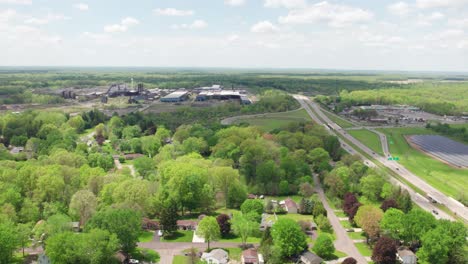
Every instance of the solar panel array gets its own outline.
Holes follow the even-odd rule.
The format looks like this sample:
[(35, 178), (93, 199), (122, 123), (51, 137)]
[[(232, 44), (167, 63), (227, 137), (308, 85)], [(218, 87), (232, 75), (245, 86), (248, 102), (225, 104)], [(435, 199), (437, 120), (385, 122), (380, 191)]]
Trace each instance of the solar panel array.
[(414, 135), (409, 137), (410, 141), (420, 147), (422, 150), (455, 166), (468, 168), (468, 145), (452, 140), (446, 137), (435, 135)]

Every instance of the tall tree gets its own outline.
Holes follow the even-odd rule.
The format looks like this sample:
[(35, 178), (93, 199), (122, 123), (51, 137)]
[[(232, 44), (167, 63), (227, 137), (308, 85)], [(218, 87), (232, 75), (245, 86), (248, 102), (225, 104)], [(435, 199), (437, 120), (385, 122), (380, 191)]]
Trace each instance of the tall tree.
[(16, 230), (13, 224), (13, 223), (6, 221), (1, 220), (4, 221), (0, 223), (0, 262), (1, 264), (5, 264), (12, 263), (12, 259), (14, 251), (17, 249), (18, 245)]
[(289, 257), (298, 254), (307, 248), (306, 236), (302, 231), (298, 223), (293, 220), (284, 218), (278, 220), (272, 227), (272, 231), (271, 231), (274, 244), (280, 251), (282, 256)]
[(392, 239), (387, 237), (380, 237), (373, 249), (372, 258), (373, 261), (378, 264), (394, 264), (396, 261), (396, 255), (397, 251), (396, 248), (397, 246), (395, 240)]
[(256, 222), (248, 219), (248, 218), (241, 214), (235, 214), (231, 221), (232, 227), (233, 230), (236, 235), (240, 237), (242, 242), (243, 246), (245, 246), (248, 239), (248, 237), (252, 236), (256, 231), (259, 227), (259, 224)]
[(177, 207), (176, 203), (173, 201), (169, 200), (165, 202), (164, 202), (160, 210), (160, 214), (159, 218), (161, 227), (164, 232), (164, 237), (171, 236), (177, 229), (177, 222), (178, 218)]
[(375, 207), (371, 205), (362, 205), (358, 210), (355, 217), (355, 221), (363, 230), (365, 232), (368, 239), (372, 239), (377, 237), (380, 231), (379, 223), (383, 216), (383, 211), (379, 208)]
[(229, 216), (225, 214), (221, 214), (217, 216), (216, 219), (218, 223), (220, 230), (222, 236), (225, 237), (230, 234), (231, 229), (231, 225)]
[(390, 208), (385, 212), (381, 221), (380, 224), (381, 229), (383, 230), (386, 235), (391, 237), (395, 239), (399, 239), (400, 237), (400, 232), (401, 232), (403, 228), (403, 224), (402, 222), (404, 217), (405, 217), (404, 213), (400, 210), (394, 208)]
[(91, 230), (97, 228), (101, 229), (106, 230), (117, 235), (122, 251), (128, 254), (133, 251), (136, 247), (136, 243), (138, 240), (138, 235), (141, 229), (141, 217), (139, 213), (135, 211), (127, 209), (116, 209), (110, 208), (105, 210), (97, 212), (87, 223), (85, 230)]
[(335, 250), (335, 248), (333, 244), (333, 240), (331, 238), (329, 234), (324, 233), (319, 235), (313, 247), (313, 251), (319, 256), (326, 259), (330, 258), (333, 254)]
[(219, 226), (217, 221), (216, 218), (209, 216), (205, 216), (200, 222), (197, 229), (197, 235), (198, 235), (204, 238), (207, 243), (208, 247), (208, 251), (210, 248), (210, 242), (213, 241), (220, 239), (221, 235)]
[(79, 215), (80, 219), (80, 225), (83, 225), (91, 216), (95, 211), (97, 205), (97, 201), (95, 195), (91, 192), (87, 190), (80, 190), (72, 196), (69, 208), (71, 214)]
[(241, 206), (241, 210), (243, 214), (248, 214), (252, 212), (254, 212), (260, 215), (263, 213), (264, 206), (262, 200), (254, 199), (247, 199), (249, 200), (245, 200), (243, 204)]

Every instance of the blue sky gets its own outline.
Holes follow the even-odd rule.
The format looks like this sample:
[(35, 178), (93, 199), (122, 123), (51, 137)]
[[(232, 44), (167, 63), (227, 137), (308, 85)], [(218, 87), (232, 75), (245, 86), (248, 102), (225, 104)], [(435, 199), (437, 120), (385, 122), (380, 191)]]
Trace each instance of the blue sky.
[(154, 66), (167, 67), (316, 68), (374, 70), (420, 70), (443, 71), (468, 71), (468, 0), (423, 0), (393, 1), (384, 0), (372, 1), (355, 0), (343, 1), (335, 0), (323, 1), (301, 0), (152, 0), (125, 1), (105, 0), (90, 1), (50, 0), (0, 0), (0, 64), (6, 66)]

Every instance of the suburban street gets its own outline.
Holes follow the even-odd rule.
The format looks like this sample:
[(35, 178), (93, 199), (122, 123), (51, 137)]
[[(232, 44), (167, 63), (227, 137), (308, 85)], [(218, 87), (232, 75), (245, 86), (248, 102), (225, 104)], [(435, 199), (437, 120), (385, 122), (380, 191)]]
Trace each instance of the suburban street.
[[(308, 97), (300, 95), (293, 95), (316, 123), (324, 125), (327, 125), (333, 129), (328, 129), (329, 133), (336, 136), (335, 132), (348, 140), (367, 154), (373, 157), (382, 164), (424, 191), (432, 195), (453, 212), (467, 220), (468, 218), (468, 214), (466, 209), (462, 204), (451, 198), (447, 197), (425, 182), (418, 177), (407, 170), (402, 166), (394, 161), (388, 161), (386, 157), (383, 157), (375, 153), (362, 143), (350, 135), (348, 133), (322, 113), (320, 106), (310, 100)], [(439, 214), (434, 216), (440, 218), (454, 220), (451, 216), (440, 210), (432, 204), (429, 200), (417, 193), (404, 183), (390, 176), (391, 181), (405, 189), (410, 193), (411, 197), (416, 204), (428, 212), (437, 211)], [(357, 154), (357, 155), (361, 156), (365, 164), (370, 167), (378, 167), (374, 163), (352, 147), (347, 144), (340, 138), (341, 146), (348, 152), (353, 155)], [(385, 153), (388, 153), (388, 147)]]
[(352, 257), (357, 260), (358, 263), (368, 263), (365, 257), (361, 255), (351, 239), (347, 234), (346, 230), (344, 229), (335, 213), (328, 203), (317, 175), (314, 175), (315, 190), (319, 196), (322, 203), (327, 212), (327, 217), (331, 224), (336, 235), (336, 239), (334, 242), (335, 248), (340, 251), (346, 253), (350, 257)]

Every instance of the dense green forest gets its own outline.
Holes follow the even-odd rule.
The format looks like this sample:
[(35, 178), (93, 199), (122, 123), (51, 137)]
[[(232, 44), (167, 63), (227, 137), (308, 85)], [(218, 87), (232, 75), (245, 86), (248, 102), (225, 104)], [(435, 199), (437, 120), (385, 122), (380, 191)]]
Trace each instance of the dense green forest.
[(344, 91), (340, 93), (340, 100), (341, 104), (346, 105), (381, 104), (405, 104), (419, 107), (425, 111), (441, 115), (459, 115), (468, 112), (468, 83), (429, 83), (425, 84), (409, 85), (404, 88), (394, 89), (367, 90), (365, 91), (351, 91), (353, 92)]

